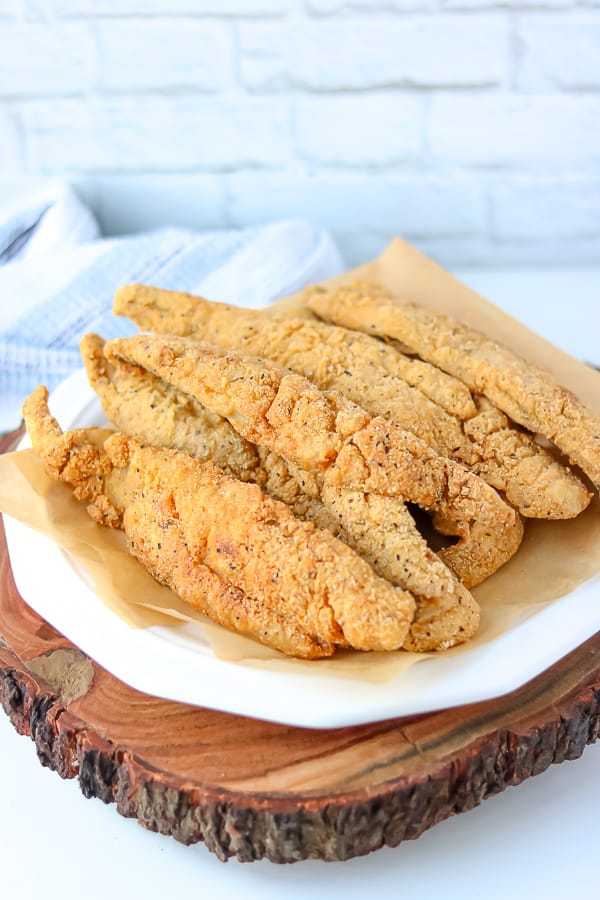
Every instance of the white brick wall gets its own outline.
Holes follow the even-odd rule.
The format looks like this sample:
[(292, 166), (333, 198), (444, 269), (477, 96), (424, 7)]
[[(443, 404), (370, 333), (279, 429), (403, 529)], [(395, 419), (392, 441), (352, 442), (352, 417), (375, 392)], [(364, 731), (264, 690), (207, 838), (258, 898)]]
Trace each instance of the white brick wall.
[(184, 28), (180, 20), (159, 18), (155, 20), (109, 22), (105, 20), (98, 23), (95, 29), (98, 43), (98, 89), (128, 94), (140, 90), (187, 90), (201, 92), (214, 92), (234, 87), (233, 59), (233, 36), (230, 29), (221, 23), (196, 20), (186, 22)]
[(95, 66), (93, 56), (92, 34), (84, 26), (62, 23), (53, 28), (37, 23), (8, 23), (0, 25), (0, 94), (3, 98), (68, 94), (89, 91), (93, 86)]
[(450, 96), (446, 93), (431, 100), (427, 143), (435, 163), (487, 168), (505, 168), (513, 170), (551, 171), (559, 173), (584, 169), (596, 169), (600, 164), (600, 96), (582, 95), (575, 100), (572, 96), (504, 94), (492, 96)]
[(9, 110), (0, 108), (0, 171), (9, 173), (16, 170), (20, 167), (21, 159), (21, 152), (18, 129), (16, 118)]
[(517, 69), (517, 87), (527, 91), (555, 91), (600, 90), (600, 18), (591, 16), (576, 16), (566, 21), (557, 15), (549, 17), (524, 16), (519, 25), (518, 33), (522, 43), (523, 53)]
[(292, 26), (284, 22), (276, 24), (245, 24), (240, 27), (241, 74), (244, 84), (251, 90), (289, 89), (295, 87), (316, 91), (348, 89), (360, 90), (397, 85), (406, 87), (475, 86), (498, 84), (503, 80), (508, 50), (506, 22), (501, 18), (473, 21), (468, 17), (436, 18), (373, 22), (370, 18), (331, 20), (301, 21)]
[(317, 164), (365, 168), (406, 164), (417, 167), (422, 153), (421, 124), (421, 105), (418, 98), (409, 95), (369, 93), (364, 95), (352, 96), (346, 94), (334, 97), (329, 96), (301, 97), (292, 105), (295, 112), (295, 146), (297, 156)]
[(82, 17), (112, 16), (195, 15), (203, 16), (250, 15), (259, 15), (280, 14), (296, 8), (296, 0), (20, 0), (37, 14), (50, 7), (54, 13), (60, 15)]
[(15, 19), (22, 13), (22, 0), (0, 0), (0, 18), (9, 19)]
[(236, 224), (247, 225), (255, 221), (263, 222), (285, 215), (288, 204), (292, 202), (295, 210), (303, 216), (316, 218), (334, 232), (348, 240), (352, 233), (365, 231), (377, 235), (381, 242), (387, 234), (408, 233), (416, 237), (470, 235), (485, 229), (486, 212), (483, 192), (475, 180), (460, 176), (448, 178), (415, 176), (408, 177), (390, 176), (384, 180), (371, 175), (328, 173), (314, 176), (273, 174), (257, 180), (252, 172), (231, 176), (228, 183), (232, 219)]
[(109, 231), (120, 232), (171, 222), (200, 227), (243, 225), (285, 216), (304, 216), (330, 227), (351, 263), (373, 255), (393, 234), (402, 234), (447, 265), (600, 263), (600, 0), (0, 0), (0, 200), (23, 184), (54, 175), (74, 180)]
[[(527, 240), (533, 235), (551, 240), (558, 236), (567, 238), (574, 234), (581, 238), (594, 238), (600, 234), (600, 176), (573, 176), (558, 182), (551, 177), (531, 179), (508, 179), (492, 188), (493, 206), (493, 233), (501, 240), (520, 239)], [(554, 212), (561, 209), (562, 215), (557, 219)]]
[(248, 166), (275, 167), (291, 159), (289, 111), (284, 101), (259, 99), (207, 99), (178, 94), (173, 96), (140, 96), (123, 98), (61, 99), (51, 103), (37, 101), (27, 104), (23, 111), (27, 162), (29, 170), (48, 173), (181, 171), (215, 170), (220, 171)]

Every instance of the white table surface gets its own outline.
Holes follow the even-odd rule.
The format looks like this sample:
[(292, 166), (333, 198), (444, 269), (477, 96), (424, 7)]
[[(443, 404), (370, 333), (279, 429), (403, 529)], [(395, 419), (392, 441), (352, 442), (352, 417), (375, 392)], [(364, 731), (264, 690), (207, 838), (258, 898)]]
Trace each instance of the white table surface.
[[(543, 897), (550, 900), (584, 894), (593, 898), (597, 890), (597, 836), (600, 831), (600, 744), (588, 748), (580, 760), (562, 764), (488, 801), (473, 811), (443, 822), (415, 841), (343, 863), (308, 862), (282, 867), (265, 862), (223, 865), (201, 845), (186, 848), (169, 839), (142, 830), (134, 820), (126, 820), (100, 801), (83, 799), (76, 782), (66, 782), (37, 763), (33, 742), (16, 734), (5, 716), (0, 714), (0, 896), (9, 900), (63, 897), (74, 889), (88, 900), (110, 896), (154, 900), (195, 895), (216, 898), (322, 898), (351, 900), (375, 896), (378, 891), (400, 895), (463, 900)], [(565, 350), (600, 365), (600, 273), (599, 269), (571, 271), (478, 271), (457, 273), (463, 280)]]

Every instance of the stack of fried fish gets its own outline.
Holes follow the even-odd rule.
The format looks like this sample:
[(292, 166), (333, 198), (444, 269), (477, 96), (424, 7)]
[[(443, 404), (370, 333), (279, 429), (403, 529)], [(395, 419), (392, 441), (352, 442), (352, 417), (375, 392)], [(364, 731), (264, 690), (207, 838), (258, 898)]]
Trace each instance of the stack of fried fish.
[[(523, 518), (568, 519), (581, 513), (592, 499), (588, 483), (600, 485), (600, 419), (553, 378), (467, 325), (394, 297), (380, 285), (357, 283), (307, 289), (301, 315), (243, 309), (149, 286), (129, 285), (116, 292), (114, 311), (138, 324), (140, 335), (107, 341), (92, 333), (82, 340), (81, 350), (89, 380), (117, 433), (101, 440), (91, 428), (63, 433), (49, 411), (44, 387), (33, 393), (23, 408), (28, 430), (50, 476), (70, 484), (98, 523), (125, 530), (129, 549), (157, 579), (214, 620), (288, 654), (308, 658), (328, 657), (337, 649), (439, 651), (468, 640), (477, 631), (480, 610), (470, 591), (515, 555), (523, 538)], [(419, 519), (420, 513), (438, 542), (433, 542)]]

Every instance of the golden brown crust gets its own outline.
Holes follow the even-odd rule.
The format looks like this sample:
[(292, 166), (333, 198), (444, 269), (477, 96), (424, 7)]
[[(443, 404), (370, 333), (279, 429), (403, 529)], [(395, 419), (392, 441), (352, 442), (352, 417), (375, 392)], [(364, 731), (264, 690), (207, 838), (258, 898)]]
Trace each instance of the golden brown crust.
[(103, 441), (110, 432), (105, 429), (80, 429), (63, 433), (55, 419), (49, 414), (47, 405), (48, 391), (44, 386), (39, 386), (25, 401), (22, 412), (32, 444), (40, 456), (46, 473), (55, 480), (68, 482), (73, 488), (74, 497), (88, 503), (88, 510), (94, 519), (110, 527), (120, 528), (122, 523), (122, 508), (117, 499), (117, 479), (112, 500), (105, 495), (105, 484), (112, 474), (112, 468), (103, 449)]
[[(477, 473), (500, 491), (527, 517), (568, 518), (580, 513), (591, 497), (581, 481), (528, 436), (515, 429), (502, 414), (497, 415), (491, 435), (489, 414), (482, 415), (465, 384), (424, 362), (409, 359), (377, 339), (361, 333), (323, 323), (296, 319), (275, 320), (265, 312), (240, 309), (186, 294), (140, 285), (128, 285), (116, 293), (114, 311), (127, 315), (145, 329), (194, 337), (220, 347), (266, 358), (309, 378), (322, 390), (337, 390), (372, 414), (395, 420), (442, 454), (456, 460)], [(307, 299), (320, 296), (324, 289), (314, 288), (306, 292)]]
[[(189, 294), (138, 284), (130, 284), (116, 291), (113, 312), (127, 316), (143, 330), (205, 340), (223, 348), (237, 349), (247, 354), (269, 359), (310, 378), (322, 389), (339, 389), (357, 402), (350, 392), (358, 385), (359, 390), (372, 390), (376, 395), (402, 399), (409, 415), (412, 409), (419, 410), (421, 396), (427, 397), (449, 413), (464, 419), (477, 412), (470, 392), (463, 383), (421, 360), (413, 359), (366, 335), (320, 322), (290, 317), (276, 319), (266, 311), (245, 309), (211, 301)], [(431, 403), (423, 407), (431, 415)]]
[[(363, 650), (391, 650), (401, 647), (414, 613), (414, 602), (408, 593), (398, 590), (376, 576), (365, 562), (331, 535), (295, 518), (284, 505), (265, 496), (256, 485), (243, 484), (225, 476), (210, 463), (199, 464), (182, 453), (143, 447), (128, 439), (130, 470), (139, 470), (133, 504), (126, 509), (125, 522), (129, 534), (145, 533), (166, 523), (160, 506), (147, 504), (148, 492), (158, 490), (176, 510), (182, 530), (181, 542), (213, 572), (249, 597), (260, 598), (260, 629), (269, 629), (273, 611), (282, 613), (283, 619), (315, 636), (319, 645), (348, 646)], [(149, 551), (155, 558), (153, 568), (163, 572), (165, 557), (150, 540)]]
[[(86, 489), (88, 500), (104, 496), (119, 512), (131, 552), (143, 562), (156, 579), (174, 588), (183, 598), (219, 622), (235, 628), (287, 653), (315, 657), (331, 654), (336, 646), (350, 646), (362, 650), (392, 650), (402, 646), (414, 613), (414, 599), (375, 575), (365, 561), (329, 534), (295, 518), (285, 505), (266, 497), (256, 485), (243, 484), (225, 475), (212, 462), (201, 462), (181, 452), (148, 446), (119, 433), (109, 436), (101, 449), (85, 441), (85, 430), (64, 436), (48, 411), (43, 390), (26, 402), (24, 412), (34, 447), (39, 451), (51, 476)], [(89, 482), (95, 469), (95, 482)]]
[[(317, 474), (303, 470), (266, 447), (250, 445), (221, 418), (222, 427), (229, 428), (226, 458), (219, 457), (219, 463), (228, 473), (259, 484), (268, 494), (286, 503), (296, 515), (341, 538), (370, 564), (376, 573), (409, 590), (415, 595), (418, 611), (417, 621), (428, 620), (429, 632), (417, 627), (418, 637), (412, 637), (413, 625), (405, 645), (417, 651), (431, 651), (470, 638), (477, 626), (478, 616), (474, 602), (452, 574), (431, 550), (416, 529), (408, 511), (393, 498), (332, 487), (327, 488), (327, 506), (322, 501), (323, 483)], [(197, 432), (208, 428), (216, 417), (179, 390), (142, 368), (113, 357), (110, 362), (103, 356), (104, 340), (89, 334), (81, 344), (90, 384), (97, 391), (105, 411), (115, 424), (136, 438), (180, 450), (203, 459), (208, 458), (211, 449), (208, 437), (197, 440)], [(254, 467), (247, 466), (247, 446), (256, 454)], [(184, 411), (173, 427), (174, 413), (167, 407), (174, 402), (177, 412)], [(463, 616), (455, 614), (457, 604)], [(235, 439), (242, 449), (236, 452)], [(194, 414), (193, 424), (186, 420)]]
[(551, 441), (589, 476), (592, 482), (600, 489), (600, 418), (580, 401), (572, 392), (558, 384), (552, 376), (476, 330), (445, 315), (408, 303), (403, 303), (380, 290), (372, 291), (360, 285), (314, 295), (309, 302), (310, 308), (325, 319), (372, 334), (396, 339), (413, 352), (463, 381), (472, 390), (487, 397), (516, 422), (534, 433), (542, 434)]
[(305, 378), (261, 359), (219, 349), (208, 343), (170, 336), (139, 335), (132, 338), (118, 338), (105, 343), (105, 354), (109, 360), (120, 359), (146, 369), (191, 396), (209, 410), (227, 419), (238, 433), (248, 440), (274, 449), (288, 460), (309, 471), (324, 471), (336, 456), (344, 439), (369, 421), (369, 415), (337, 392), (323, 392)]
[[(459, 578), (469, 584), (477, 583), (505, 562), (508, 552), (515, 553), (523, 534), (519, 516), (484, 482), (458, 464), (440, 457), (420, 439), (387, 420), (375, 419), (336, 392), (322, 392), (304, 378), (256, 359), (183, 338), (141, 335), (108, 342), (105, 349), (108, 357), (118, 357), (142, 366), (224, 415), (244, 437), (266, 445), (297, 465), (310, 471), (325, 472), (327, 483), (362, 491), (371, 490), (402, 500), (411, 500), (436, 514), (447, 532), (461, 537), (459, 549), (448, 555)], [(369, 453), (376, 453), (379, 475), (377, 486), (361, 481), (360, 467), (343, 465), (361, 434), (370, 440), (378, 429), (378, 439), (371, 442)], [(445, 491), (443, 477), (435, 475), (436, 490), (421, 491), (420, 485), (439, 470), (447, 473), (447, 482), (458, 483), (469, 502), (469, 517), (461, 514), (457, 498)], [(483, 529), (502, 527), (496, 562), (490, 554), (489, 541), (480, 546), (475, 538), (476, 528), (467, 524), (475, 513)], [(406, 463), (411, 465), (405, 474), (398, 467)], [(363, 475), (367, 475), (370, 460), (367, 455)], [(379, 451), (377, 440), (387, 447), (385, 453)]]
[(480, 608), (473, 596), (464, 588), (453, 596), (452, 603), (446, 598), (431, 599), (426, 602), (417, 603), (415, 615), (403, 647), (406, 651), (417, 652), (442, 651), (467, 641), (477, 632), (480, 622)]
[(104, 339), (95, 334), (88, 334), (81, 340), (80, 347), (90, 385), (98, 396), (106, 416), (120, 430), (135, 438), (153, 445), (180, 450), (203, 461), (210, 459), (226, 473), (235, 478), (257, 484), (271, 496), (286, 503), (297, 516), (311, 520), (318, 528), (326, 528), (339, 537), (339, 528), (320, 500), (317, 488), (312, 483), (315, 477), (286, 462), (282, 457), (266, 448), (249, 443), (223, 418), (208, 410), (191, 397), (144, 369), (116, 358), (109, 361), (104, 354)]
[(255, 446), (244, 440), (225, 419), (209, 411), (191, 397), (180, 392), (142, 368), (117, 360), (109, 361), (104, 354), (104, 339), (96, 334), (86, 334), (80, 342), (80, 350), (90, 385), (97, 394), (107, 418), (123, 432), (156, 445), (181, 450), (201, 460), (211, 460), (221, 468), (243, 481), (253, 481), (262, 485), (264, 479)]
[(381, 418), (375, 418), (364, 428), (347, 440), (325, 477), (326, 483), (403, 499), (412, 502), (432, 514), (434, 526), (443, 534), (459, 536), (457, 543), (440, 551), (439, 556), (458, 576), (467, 588), (480, 583), (515, 554), (522, 540), (523, 528), (518, 514), (502, 500), (490, 486), (461, 466), (448, 459), (438, 455), (415, 436), (401, 429), (398, 424)]
[(468, 640), (475, 634), (479, 624), (479, 607), (469, 591), (457, 580), (455, 575), (429, 547), (418, 531), (408, 509), (394, 497), (362, 490), (353, 490), (326, 482), (321, 489), (327, 508), (339, 521), (342, 538), (371, 565), (376, 572), (395, 584), (401, 585), (412, 592), (416, 601), (416, 612), (403, 647), (416, 653), (445, 649)]
[(512, 425), (505, 414), (484, 397), (478, 397), (477, 402), (478, 414), (463, 423), (464, 433), (470, 441), (472, 454), (469, 468), (489, 484), (504, 493), (509, 502), (528, 518), (563, 519), (574, 518), (587, 507), (591, 499), (591, 494), (579, 478), (554, 458), (550, 452), (540, 447), (533, 437)]

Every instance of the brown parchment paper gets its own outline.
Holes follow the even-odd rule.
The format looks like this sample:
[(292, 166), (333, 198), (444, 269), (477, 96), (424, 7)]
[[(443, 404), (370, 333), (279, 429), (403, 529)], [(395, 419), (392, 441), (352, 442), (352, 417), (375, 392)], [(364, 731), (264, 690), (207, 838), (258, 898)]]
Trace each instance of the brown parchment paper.
[[(290, 658), (211, 622), (157, 582), (127, 552), (123, 534), (94, 524), (66, 486), (49, 481), (32, 451), (25, 450), (0, 457), (0, 510), (41, 531), (65, 549), (102, 600), (131, 628), (172, 624), (187, 620), (199, 623), (217, 658), (269, 670), (324, 675), (375, 683), (390, 680), (409, 667), (434, 654), (338, 652), (333, 658), (309, 662)], [(480, 631), (469, 644), (444, 652), (445, 659), (490, 642), (600, 572), (600, 504), (596, 498), (588, 509), (575, 520), (561, 522), (527, 521), (524, 541), (515, 558), (473, 591), (483, 610)], [(404, 241), (397, 239), (375, 261), (337, 278), (336, 282), (360, 277), (379, 282), (402, 297), (463, 319), (547, 370), (600, 413), (600, 374), (563, 352), (472, 291)], [(291, 311), (298, 308), (298, 295), (278, 303), (279, 308)]]

